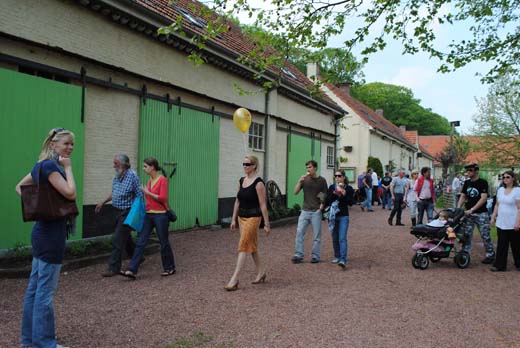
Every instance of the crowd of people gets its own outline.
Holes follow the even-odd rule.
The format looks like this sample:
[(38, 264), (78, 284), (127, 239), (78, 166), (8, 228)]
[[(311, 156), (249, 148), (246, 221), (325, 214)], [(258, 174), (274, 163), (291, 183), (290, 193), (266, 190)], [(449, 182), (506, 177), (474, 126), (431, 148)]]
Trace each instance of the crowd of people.
[[(98, 215), (109, 201), (117, 211), (112, 242), (112, 251), (103, 277), (122, 275), (135, 280), (151, 233), (154, 228), (160, 241), (162, 270), (161, 277), (176, 274), (176, 265), (168, 234), (169, 221), (168, 182), (155, 158), (151, 157), (144, 159), (143, 170), (149, 178), (146, 185), (141, 186), (137, 173), (132, 169), (127, 154), (117, 154), (113, 161), (114, 175), (111, 193), (96, 205), (95, 211)], [(456, 207), (465, 209), (466, 218), (465, 228), (467, 235), (471, 236), (476, 225), (479, 229), (487, 253), (482, 263), (493, 264), (491, 271), (506, 271), (508, 250), (511, 246), (515, 267), (520, 271), (520, 190), (516, 173), (507, 170), (503, 175), (503, 182), (497, 193), (496, 202), (490, 218), (486, 205), (489, 187), (487, 181), (479, 177), (479, 166), (473, 163), (465, 166), (467, 180), (462, 180), (459, 175), (453, 183)], [(66, 239), (75, 224), (69, 215), (58, 219), (36, 221), (31, 236), (33, 259), (30, 277), (23, 304), (21, 335), (22, 348), (65, 348), (56, 342), (54, 323), (53, 299), (56, 291), (65, 250)], [(311, 159), (305, 165), (306, 173), (300, 177), (293, 191), (296, 196), (303, 191), (303, 205), (298, 219), (292, 263), (298, 264), (304, 261), (304, 242), (307, 229), (312, 226), (313, 240), (310, 263), (321, 262), (322, 222), (325, 213), (328, 219), (328, 227), (331, 234), (334, 254), (332, 262), (345, 271), (348, 260), (349, 208), (355, 204), (355, 192), (343, 170), (335, 170), (333, 183), (328, 187), (326, 179), (318, 175), (318, 163)], [(443, 217), (433, 223), (435, 198), (434, 184), (429, 167), (423, 167), (420, 172), (414, 170), (408, 177), (402, 169), (393, 178), (388, 172), (381, 178), (370, 168), (358, 178), (358, 192), (363, 191), (365, 198), (361, 205), (362, 211), (373, 212), (375, 203), (382, 204), (382, 208), (391, 210), (387, 224), (402, 226), (402, 209), (409, 206), (412, 225), (423, 224), (424, 213), (429, 224), (443, 224)], [(263, 180), (258, 175), (259, 162), (257, 157), (247, 154), (242, 163), (244, 174), (238, 182), (230, 230), (235, 231), (237, 221), (240, 234), (236, 267), (224, 290), (231, 291), (239, 290), (239, 277), (248, 253), (252, 256), (257, 272), (252, 284), (266, 283), (267, 277), (266, 265), (261, 262), (258, 244), (258, 231), (262, 226), (267, 236), (270, 232), (270, 223), (266, 201), (266, 190)], [(36, 184), (48, 184), (65, 198), (72, 201), (76, 199), (76, 188), (70, 158), (74, 148), (74, 133), (63, 128), (54, 128), (46, 137), (38, 160), (31, 171), (15, 187), (20, 196), (22, 186)], [(144, 226), (135, 245), (131, 235), (131, 229), (125, 222), (135, 199), (145, 199)], [(490, 235), (490, 224), (496, 224), (498, 235), (496, 254)], [(122, 258), (124, 250), (131, 258), (127, 270), (122, 270)], [(470, 238), (464, 247), (469, 254), (472, 245)]]

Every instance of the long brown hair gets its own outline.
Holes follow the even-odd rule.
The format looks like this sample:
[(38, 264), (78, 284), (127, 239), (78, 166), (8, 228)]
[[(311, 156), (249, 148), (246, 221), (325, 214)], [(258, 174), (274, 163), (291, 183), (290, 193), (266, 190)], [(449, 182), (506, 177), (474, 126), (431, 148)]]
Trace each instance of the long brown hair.
[(341, 174), (343, 178), (343, 182), (346, 187), (349, 183), (348, 178), (345, 174), (345, 171), (340, 169), (339, 169), (334, 172), (335, 176), (337, 172)]

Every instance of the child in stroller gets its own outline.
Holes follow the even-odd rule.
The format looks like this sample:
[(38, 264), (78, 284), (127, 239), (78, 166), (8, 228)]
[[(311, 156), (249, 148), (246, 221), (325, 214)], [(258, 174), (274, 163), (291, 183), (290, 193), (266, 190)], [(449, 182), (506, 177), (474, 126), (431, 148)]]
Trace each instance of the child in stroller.
[(436, 219), (425, 225), (419, 225), (412, 227), (411, 233), (418, 238), (416, 242), (411, 248), (416, 252), (412, 259), (412, 264), (414, 268), (427, 269), (431, 260), (434, 264), (444, 258), (448, 258), (454, 255), (454, 261), (459, 268), (465, 268), (469, 266), (470, 260), (469, 254), (461, 250), (459, 251), (455, 242), (458, 241), (463, 246), (466, 240), (462, 226), (464, 221), (465, 214), (463, 209), (457, 208), (451, 208), (440, 211)]

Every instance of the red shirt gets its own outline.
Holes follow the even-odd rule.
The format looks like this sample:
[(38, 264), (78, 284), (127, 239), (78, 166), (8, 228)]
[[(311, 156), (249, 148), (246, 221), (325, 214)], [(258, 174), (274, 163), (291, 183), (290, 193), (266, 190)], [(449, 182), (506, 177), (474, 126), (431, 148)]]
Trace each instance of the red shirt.
[(158, 201), (151, 197), (145, 194), (146, 204), (146, 212), (165, 212), (167, 208), (168, 204), (168, 182), (166, 178), (161, 175), (152, 187), (152, 179), (149, 180), (147, 186), (148, 191), (159, 196), (159, 201)]

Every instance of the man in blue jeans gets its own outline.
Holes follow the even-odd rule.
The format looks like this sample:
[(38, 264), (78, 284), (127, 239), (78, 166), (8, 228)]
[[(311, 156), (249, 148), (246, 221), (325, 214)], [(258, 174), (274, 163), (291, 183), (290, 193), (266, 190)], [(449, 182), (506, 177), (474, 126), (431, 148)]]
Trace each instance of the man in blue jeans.
[(312, 225), (313, 234), (312, 263), (317, 263), (320, 261), (321, 245), (321, 239), (322, 215), (325, 199), (328, 191), (326, 180), (322, 177), (317, 175), (317, 161), (311, 160), (306, 163), (307, 174), (300, 177), (294, 189), (294, 194), (297, 195), (303, 188), (304, 196), (302, 210), (299, 217), (295, 241), (295, 248), (294, 255), (291, 259), (293, 263), (302, 263), (304, 256), (304, 239), (306, 231), (309, 225)]
[(368, 212), (373, 212), (372, 203), (372, 174), (373, 172), (371, 168), (368, 168), (367, 172), (363, 180), (363, 184), (365, 189), (366, 198), (361, 205), (361, 210), (362, 208), (363, 212), (366, 207)]

